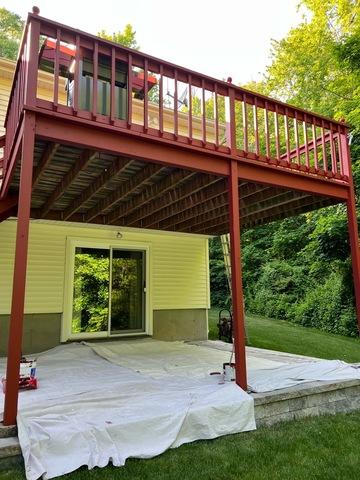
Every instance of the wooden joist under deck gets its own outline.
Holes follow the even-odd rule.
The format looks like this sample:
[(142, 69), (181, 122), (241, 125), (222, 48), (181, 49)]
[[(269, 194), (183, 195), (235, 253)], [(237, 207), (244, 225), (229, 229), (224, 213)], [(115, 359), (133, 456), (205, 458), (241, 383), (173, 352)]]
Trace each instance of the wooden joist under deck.
[[(83, 149), (52, 142), (45, 142), (38, 140), (35, 147), (34, 174), (32, 200), (32, 217), (36, 218), (93, 223), (214, 235), (227, 232), (229, 227), (228, 183), (225, 177), (142, 161), (137, 158), (123, 157), (88, 149)], [(245, 180), (239, 182), (240, 212), (241, 223), (243, 228), (255, 226), (336, 203), (336, 200), (286, 188), (255, 183)], [(12, 182), (10, 192), (16, 196), (18, 190), (19, 170), (18, 166)]]

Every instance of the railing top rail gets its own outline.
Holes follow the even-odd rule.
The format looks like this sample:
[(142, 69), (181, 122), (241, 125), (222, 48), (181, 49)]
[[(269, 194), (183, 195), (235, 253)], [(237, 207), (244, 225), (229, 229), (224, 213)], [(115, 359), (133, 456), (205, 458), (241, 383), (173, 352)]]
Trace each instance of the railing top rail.
[[(204, 80), (209, 84), (220, 86), (227, 91), (231, 88), (242, 97), (246, 97), (246, 103), (253, 103), (254, 99), (260, 100), (265, 105), (266, 102), (267, 107), (273, 107), (274, 111), (276, 106), (288, 114), (293, 113), (290, 116), (294, 117), (296, 112), (301, 114), (301, 116), (309, 118), (311, 124), (311, 119), (317, 119), (320, 125), (323, 120), (337, 127), (348, 128), (346, 123), (337, 121), (331, 118), (306, 110), (267, 96), (262, 94), (256, 93), (239, 86), (203, 74), (144, 53), (107, 40), (101, 38), (83, 31), (40, 16), (33, 13), (29, 13), (25, 29), (26, 29), (30, 19), (38, 20), (41, 24), (45, 24), (57, 28), (72, 35), (77, 35), (88, 38), (93, 42), (95, 41), (110, 48), (114, 47), (118, 50), (125, 52), (144, 61), (147, 60), (157, 64), (166, 66), (175, 71), (184, 73), (192, 78), (196, 78)], [(21, 49), (23, 46), (25, 36), (24, 34)]]

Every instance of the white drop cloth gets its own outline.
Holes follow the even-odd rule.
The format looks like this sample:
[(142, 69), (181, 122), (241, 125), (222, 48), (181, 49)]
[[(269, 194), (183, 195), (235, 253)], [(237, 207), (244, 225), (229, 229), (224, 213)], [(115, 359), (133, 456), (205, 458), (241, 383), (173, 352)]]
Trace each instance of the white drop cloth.
[[(194, 377), (188, 376), (185, 370), (177, 370), (175, 365), (162, 376), (136, 372), (135, 363), (126, 356), (114, 363), (103, 359), (93, 351), (112, 345), (105, 343), (88, 345), (72, 344), (58, 347), (37, 356), (39, 390), (20, 392), (19, 401), (18, 428), (20, 444), (24, 456), (27, 480), (35, 480), (42, 475), (45, 480), (73, 471), (83, 465), (90, 467), (107, 465), (110, 459), (115, 466), (123, 465), (128, 457), (150, 458), (168, 449), (194, 440), (215, 438), (221, 435), (255, 429), (253, 399), (233, 383), (219, 384), (217, 378), (203, 373)], [(149, 364), (154, 372), (156, 361), (150, 354), (152, 344), (161, 359), (161, 348), (168, 352), (168, 343), (149, 340), (149, 346), (138, 341), (118, 343), (137, 353), (138, 363)], [(180, 345), (176, 346), (174, 356), (181, 360)], [(228, 361), (228, 353), (224, 352), (221, 361)], [(219, 371), (218, 359), (212, 362)], [(112, 360), (116, 359), (116, 352), (112, 352)], [(4, 363), (0, 367), (4, 371)]]
[[(139, 340), (115, 342), (87, 343), (97, 354), (111, 362), (126, 367), (155, 378), (159, 379), (167, 375), (173, 375), (194, 378), (206, 378), (212, 372), (221, 372), (223, 363), (230, 360), (231, 352), (224, 350), (215, 349), (177, 341), (169, 342), (159, 341), (147, 338)], [(277, 361), (265, 360), (258, 357), (248, 357), (248, 367), (254, 369), (276, 367), (285, 364)]]
[[(150, 458), (170, 448), (199, 439), (208, 439), (255, 428), (253, 399), (233, 383), (218, 385), (218, 376), (210, 376), (208, 372), (221, 371), (222, 363), (229, 361), (229, 351), (175, 342), (165, 342), (146, 339), (140, 340), (63, 345), (37, 356), (39, 390), (20, 392), (18, 422), (19, 438), (25, 462), (27, 480), (35, 480), (42, 475), (48, 479), (73, 471), (82, 465), (105, 466), (111, 461), (116, 466), (123, 465), (128, 457)], [(248, 355), (248, 380), (253, 391), (262, 392), (284, 388), (315, 380), (336, 381), (355, 378), (360, 380), (360, 370), (340, 361), (320, 361), (288, 364)], [(5, 372), (5, 360), (0, 358), (0, 371)], [(4, 397), (0, 396), (0, 411)]]
[(279, 389), (287, 388), (307, 382), (316, 381), (339, 381), (355, 379), (360, 379), (360, 369), (339, 360), (320, 360), (313, 362), (296, 363), (285, 365), (281, 365), (277, 367), (261, 369), (251, 368), (248, 371), (248, 384), (251, 391), (258, 393), (272, 391)]
[[(211, 348), (180, 342), (161, 342), (150, 339), (146, 339), (138, 341), (115, 342), (92, 344), (92, 348), (101, 356), (113, 363), (117, 363), (157, 379), (169, 374), (196, 378), (207, 377), (210, 372), (219, 370), (223, 362), (229, 362), (229, 352), (218, 348)], [(307, 382), (316, 381), (340, 381), (348, 379), (360, 379), (360, 369), (339, 360), (326, 360), (306, 361), (294, 363), (287, 363), (284, 355), (283, 362), (260, 358), (256, 356), (247, 355), (248, 381), (249, 389), (254, 392), (266, 392), (286, 388)]]

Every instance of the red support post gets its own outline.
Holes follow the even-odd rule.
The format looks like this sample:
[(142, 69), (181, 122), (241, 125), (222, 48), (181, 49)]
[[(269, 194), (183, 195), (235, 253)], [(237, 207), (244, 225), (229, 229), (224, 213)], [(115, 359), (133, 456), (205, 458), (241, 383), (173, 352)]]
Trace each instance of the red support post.
[(233, 314), (233, 328), (235, 355), (236, 382), (243, 390), (247, 390), (246, 352), (245, 349), (245, 330), (244, 309), (242, 279), (240, 233), (239, 196), (238, 174), (237, 161), (231, 159), (230, 164), (229, 189), (229, 204), (230, 226), (231, 269), (232, 298)]
[(360, 254), (359, 243), (358, 228), (353, 188), (351, 188), (349, 192), (349, 198), (347, 201), (347, 205), (348, 227), (351, 251), (352, 264), (354, 287), (355, 300), (356, 308), (357, 320), (359, 335), (360, 333)]
[(350, 185), (347, 202), (346, 201), (347, 208), (348, 226), (352, 263), (354, 290), (356, 311), (357, 319), (358, 331), (360, 335), (360, 257), (359, 238), (357, 218), (355, 199), (355, 193), (351, 168), (351, 156), (346, 134), (339, 135), (339, 151), (341, 148), (341, 155), (346, 167), (345, 170), (349, 177), (349, 181)]
[(24, 132), (22, 144), (22, 152), (17, 224), (12, 300), (9, 330), (7, 366), (6, 375), (6, 387), (3, 425), (12, 425), (16, 422), (18, 395), (19, 374), (22, 345), (23, 324), (27, 262), (28, 240), (31, 201), (34, 145), (35, 121), (34, 114), (25, 112), (24, 117)]

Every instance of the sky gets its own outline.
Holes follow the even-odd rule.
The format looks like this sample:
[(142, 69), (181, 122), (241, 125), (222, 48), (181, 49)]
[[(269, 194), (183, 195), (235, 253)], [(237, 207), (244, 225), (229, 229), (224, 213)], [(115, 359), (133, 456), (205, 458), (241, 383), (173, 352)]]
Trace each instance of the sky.
[(219, 79), (232, 78), (234, 83), (241, 84), (260, 79), (270, 61), (271, 39), (281, 40), (289, 30), (301, 21), (301, 14), (297, 8), (298, 0), (183, 0), (179, 1), (165, 0), (78, 0), (63, 2), (56, 0), (0, 0), (0, 5), (25, 17), (35, 3), (40, 9), (40, 15), (81, 30), (95, 34), (103, 28), (110, 33), (121, 30), (128, 22), (135, 28), (137, 41), (142, 51), (159, 58)]

